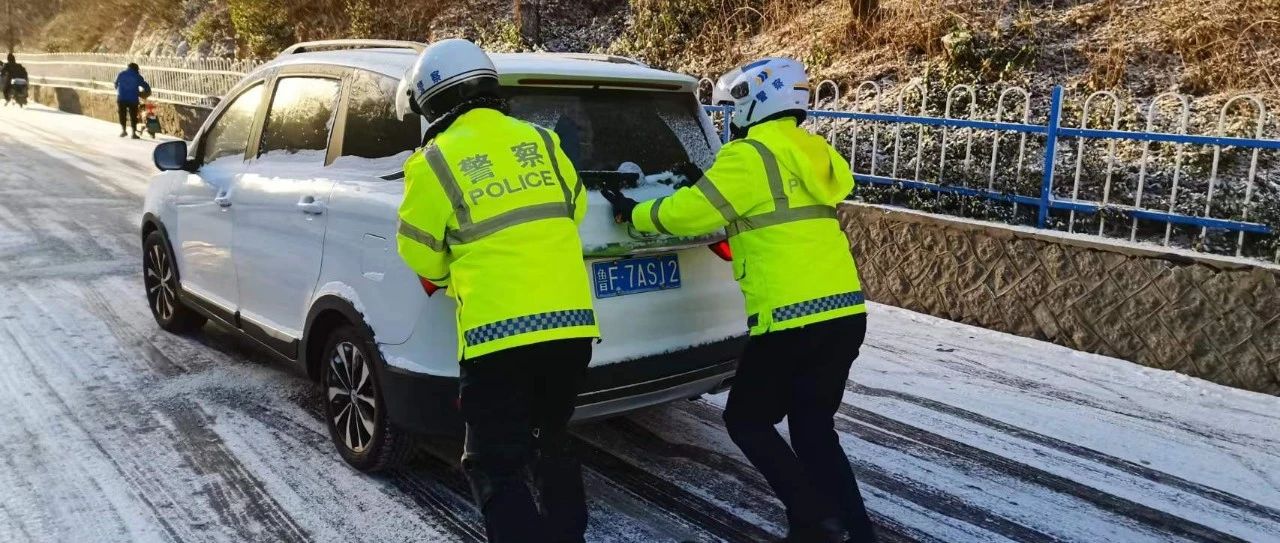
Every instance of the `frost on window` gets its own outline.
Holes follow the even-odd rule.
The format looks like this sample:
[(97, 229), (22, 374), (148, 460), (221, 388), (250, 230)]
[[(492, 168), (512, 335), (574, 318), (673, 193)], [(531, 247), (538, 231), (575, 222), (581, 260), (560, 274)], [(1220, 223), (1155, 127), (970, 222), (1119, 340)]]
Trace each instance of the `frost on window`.
[(205, 165), (221, 159), (243, 159), (254, 117), (262, 97), (263, 84), (257, 84), (239, 95), (224, 110), (221, 116), (213, 123), (204, 139), (203, 158)]
[(396, 115), (395, 100), (396, 80), (364, 71), (357, 71), (353, 79), (348, 103), (343, 140), (342, 155), (374, 159), (396, 156), (416, 148), (421, 143), (421, 120), (416, 114), (402, 120)]
[(323, 152), (327, 146), (340, 88), (340, 82), (334, 79), (307, 77), (287, 77), (279, 80), (268, 114), (263, 133), (259, 156), (278, 155), (301, 155), (311, 161), (317, 159), (323, 163)]
[(712, 146), (699, 121), (701, 112), (692, 94), (679, 93), (584, 89), (550, 89), (515, 87), (506, 89), (513, 116), (555, 130), (560, 139), (562, 148), (578, 170), (615, 171), (625, 162), (635, 163), (646, 173), (665, 172), (682, 163), (691, 162), (706, 168), (713, 157)]

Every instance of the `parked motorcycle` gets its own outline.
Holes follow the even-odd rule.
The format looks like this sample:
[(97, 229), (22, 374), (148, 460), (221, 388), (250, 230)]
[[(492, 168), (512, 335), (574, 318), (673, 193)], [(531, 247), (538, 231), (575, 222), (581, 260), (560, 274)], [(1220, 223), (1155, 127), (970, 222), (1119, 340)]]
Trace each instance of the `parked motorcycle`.
[(17, 103), (19, 107), (25, 107), (28, 98), (29, 84), (27, 79), (19, 78), (11, 80), (11, 99)]
[(145, 106), (145, 128), (152, 138), (156, 138), (157, 133), (161, 131), (161, 125), (156, 112), (156, 105), (148, 99)]

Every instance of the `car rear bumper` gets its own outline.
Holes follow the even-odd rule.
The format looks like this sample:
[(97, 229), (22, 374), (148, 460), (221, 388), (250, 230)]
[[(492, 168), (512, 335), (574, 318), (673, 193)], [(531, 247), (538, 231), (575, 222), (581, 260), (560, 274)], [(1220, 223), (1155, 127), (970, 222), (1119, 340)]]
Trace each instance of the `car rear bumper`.
[[(731, 384), (746, 337), (738, 337), (678, 351), (589, 368), (574, 417), (574, 421), (592, 420), (621, 414), (643, 408), (725, 389)], [(460, 434), (463, 427), (457, 406), (458, 378), (415, 373), (384, 365), (381, 377), (383, 396), (391, 419), (398, 427), (424, 434)]]
[(736, 359), (705, 368), (644, 383), (639, 383), (580, 394), (573, 420), (577, 422), (593, 420), (622, 414), (640, 409), (673, 401), (692, 398), (703, 394), (720, 392), (728, 388), (735, 373), (737, 364)]

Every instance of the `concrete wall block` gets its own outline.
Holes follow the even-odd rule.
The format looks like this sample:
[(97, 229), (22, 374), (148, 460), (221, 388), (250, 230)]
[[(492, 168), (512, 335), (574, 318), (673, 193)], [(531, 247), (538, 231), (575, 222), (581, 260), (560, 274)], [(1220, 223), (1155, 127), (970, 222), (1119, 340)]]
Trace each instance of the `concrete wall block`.
[(994, 297), (1003, 297), (1009, 294), (1025, 276), (1020, 274), (1016, 264), (1007, 259), (1002, 258), (994, 261), (991, 265), (991, 271), (987, 277), (987, 284), (992, 288)]
[[(1031, 314), (1037, 330), (1031, 334), (1018, 334), (1039, 339), (1053, 341), (1057, 343), (1066, 343), (1070, 342), (1069, 336), (1064, 338), (1064, 331), (1059, 322), (1059, 317), (1045, 304), (1041, 303), (1033, 306)], [(1005, 328), (1011, 330), (1016, 328), (1018, 322), (1022, 320), (1013, 312), (1009, 312), (1004, 322)]]
[(1154, 367), (1178, 371), (1231, 386), (1280, 394), (1280, 267), (1263, 264), (1253, 265), (1206, 255), (1171, 254), (1159, 248), (1147, 249), (1037, 231), (1030, 231), (862, 204), (845, 204), (840, 213), (862, 272), (865, 289), (872, 300), (1010, 333), (1051, 341), (1076, 349), (1120, 357)]
[(1236, 278), (1242, 283), (1241, 291), (1245, 294), (1241, 297), (1244, 302), (1244, 307), (1264, 320), (1269, 320), (1280, 318), (1280, 303), (1276, 303), (1276, 294), (1279, 289), (1277, 274), (1269, 273), (1265, 270), (1250, 269), (1247, 273), (1236, 274)]
[(1040, 300), (1047, 293), (1051, 291), (1054, 285), (1049, 274), (1041, 271), (1038, 268), (1035, 273), (1031, 273), (1025, 276), (1021, 281), (1016, 284), (1012, 290), (1012, 294), (1025, 300)]

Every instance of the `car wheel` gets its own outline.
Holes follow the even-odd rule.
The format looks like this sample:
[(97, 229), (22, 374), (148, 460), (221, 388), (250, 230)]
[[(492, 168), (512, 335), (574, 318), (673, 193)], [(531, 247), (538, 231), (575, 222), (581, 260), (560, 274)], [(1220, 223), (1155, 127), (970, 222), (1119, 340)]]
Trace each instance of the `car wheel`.
[(403, 462), (413, 448), (412, 436), (396, 427), (389, 421), (383, 400), (377, 367), (381, 364), (380, 353), (367, 333), (352, 325), (344, 325), (333, 331), (324, 351), (322, 362), (324, 366), (322, 382), (326, 397), (326, 420), (330, 435), (340, 454), (347, 463), (360, 471), (373, 472), (391, 468)]
[(186, 333), (199, 329), (207, 321), (204, 317), (182, 303), (178, 298), (178, 288), (177, 271), (168, 243), (159, 231), (153, 231), (144, 238), (143, 266), (144, 282), (148, 303), (152, 314), (161, 329), (174, 333)]

